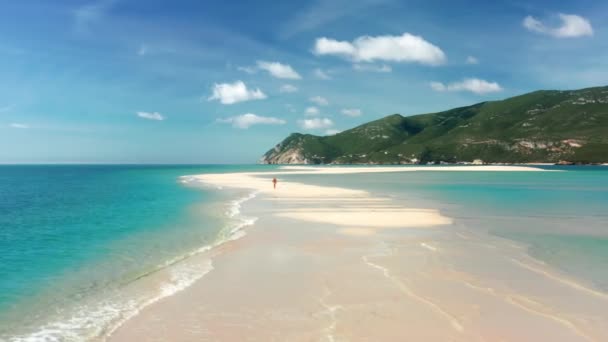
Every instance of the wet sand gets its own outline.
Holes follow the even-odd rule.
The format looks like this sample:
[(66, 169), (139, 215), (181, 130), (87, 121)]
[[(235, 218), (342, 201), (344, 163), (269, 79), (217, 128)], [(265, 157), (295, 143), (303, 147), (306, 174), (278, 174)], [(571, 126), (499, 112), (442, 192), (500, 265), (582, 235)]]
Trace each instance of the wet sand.
[(258, 191), (258, 198), (243, 204), (244, 215), (259, 217), (255, 225), (248, 228), (246, 236), (223, 245), (208, 254), (214, 269), (190, 287), (147, 307), (116, 330), (110, 337), (111, 341), (481, 341), (608, 341), (608, 295), (570, 278), (527, 256), (524, 247), (502, 239), (470, 232), (432, 208), (414, 208), (387, 198), (374, 197), (363, 191), (280, 182), (276, 191), (270, 188), (268, 174), (200, 175), (201, 181), (215, 186), (243, 188)]

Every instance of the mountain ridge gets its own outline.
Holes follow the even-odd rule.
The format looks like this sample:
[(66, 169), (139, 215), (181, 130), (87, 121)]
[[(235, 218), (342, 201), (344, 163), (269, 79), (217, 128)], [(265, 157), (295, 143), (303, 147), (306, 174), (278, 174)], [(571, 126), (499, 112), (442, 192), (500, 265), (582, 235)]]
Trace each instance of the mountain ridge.
[(270, 164), (381, 164), (458, 163), (480, 162), (491, 163), (608, 163), (608, 86), (571, 90), (541, 90), (497, 101), (487, 101), (434, 113), (405, 116), (394, 114), (361, 125), (331, 136), (320, 136), (309, 134), (293, 133), (266, 153), (259, 162)]

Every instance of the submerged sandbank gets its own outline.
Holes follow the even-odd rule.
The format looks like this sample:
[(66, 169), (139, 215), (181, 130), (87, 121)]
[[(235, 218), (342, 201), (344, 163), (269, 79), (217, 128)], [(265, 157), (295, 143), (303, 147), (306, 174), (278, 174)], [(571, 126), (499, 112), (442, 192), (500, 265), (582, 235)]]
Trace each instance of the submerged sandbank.
[[(323, 205), (277, 210), (272, 214), (276, 216), (295, 219), (316, 223), (327, 223), (343, 226), (354, 226), (358, 228), (371, 228), (380, 229), (384, 228), (429, 227), (452, 224), (451, 219), (443, 216), (435, 209), (394, 207), (387, 198), (377, 197), (372, 196), (366, 191), (324, 186), (318, 186), (294, 182), (279, 181), (276, 189), (271, 186), (268, 178), (273, 174), (265, 172), (209, 174), (192, 176), (196, 179), (206, 184), (218, 187), (226, 187), (248, 189), (271, 195), (272, 200), (305, 201), (321, 201)], [(545, 171), (539, 168), (516, 166), (463, 166), (441, 167), (432, 166), (412, 167), (323, 167), (297, 166), (282, 166), (281, 171), (274, 174), (279, 177), (285, 175), (317, 174), (321, 175), (328, 174), (381, 173), (428, 171), (447, 171), (452, 172), (475, 171), (497, 172), (518, 171)]]
[[(380, 229), (386, 228), (431, 227), (451, 224), (451, 219), (443, 216), (436, 209), (395, 207), (388, 198), (373, 196), (366, 191), (324, 186), (318, 186), (289, 181), (280, 181), (275, 189), (269, 181), (270, 173), (257, 172), (259, 173), (243, 173), (209, 174), (194, 176), (198, 181), (221, 188), (226, 187), (249, 189), (268, 195), (269, 199), (276, 202), (284, 200), (290, 203), (299, 203), (300, 207), (292, 205), (287, 208), (277, 209), (271, 214), (275, 216), (294, 219), (315, 223), (328, 223), (341, 226)], [(315, 173), (316, 174), (327, 174), (379, 172), (391, 172), (416, 171), (416, 168), (337, 168), (284, 167), (284, 171), (276, 172), (277, 176)], [(319, 204), (313, 205), (317, 200)]]
[(561, 274), (526, 255), (525, 248), (495, 237), (474, 233), (456, 225), (446, 226), (453, 221), (433, 208), (410, 208), (412, 204), (370, 194), (366, 191), (313, 185), (280, 180), (275, 191), (269, 178), (291, 172), (330, 172), (308, 168), (271, 173), (239, 173), (195, 176), (207, 186), (247, 189), (260, 195), (243, 205), (244, 212), (259, 219), (243, 238), (224, 245), (213, 253), (213, 271), (189, 288), (150, 306), (117, 330), (111, 337), (111, 341), (158, 340), (199, 341), (398, 341), (407, 340), (430, 341), (600, 341), (608, 339), (608, 296)]

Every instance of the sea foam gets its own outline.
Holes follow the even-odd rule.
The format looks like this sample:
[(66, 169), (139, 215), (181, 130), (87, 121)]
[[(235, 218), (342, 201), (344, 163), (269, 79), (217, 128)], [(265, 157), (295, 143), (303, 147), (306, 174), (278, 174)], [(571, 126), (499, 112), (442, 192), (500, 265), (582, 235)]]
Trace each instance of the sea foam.
[[(227, 242), (236, 240), (246, 235), (244, 228), (253, 225), (256, 221), (257, 217), (246, 217), (241, 215), (241, 208), (244, 203), (256, 197), (257, 192), (252, 192), (242, 197), (229, 201), (226, 214), (228, 221), (214, 242), (159, 264), (155, 270), (149, 273), (145, 277), (164, 270), (168, 272), (170, 276), (159, 284), (154, 294), (143, 292), (126, 299), (118, 293), (110, 298), (95, 302), (81, 305), (71, 310), (69, 317), (61, 317), (45, 324), (34, 332), (8, 338), (12, 342), (40, 342), (79, 341), (100, 338), (104, 339), (117, 330), (121, 325), (138, 314), (146, 307), (162, 299), (173, 295), (189, 287), (214, 269), (212, 259), (206, 259), (202, 262), (188, 262), (191, 257), (208, 251)], [(180, 177), (180, 183), (185, 184), (199, 181), (194, 177)], [(126, 286), (134, 286), (132, 283)]]

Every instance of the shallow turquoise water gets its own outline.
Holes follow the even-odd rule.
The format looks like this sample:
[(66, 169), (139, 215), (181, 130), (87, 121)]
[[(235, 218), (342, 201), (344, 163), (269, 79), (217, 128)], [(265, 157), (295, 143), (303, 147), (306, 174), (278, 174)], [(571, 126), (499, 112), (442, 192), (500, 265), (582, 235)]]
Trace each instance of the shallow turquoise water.
[(269, 168), (254, 166), (0, 166), (0, 341), (20, 326), (42, 324), (45, 319), (45, 311), (61, 311), (86, 298), (121, 286), (158, 269), (169, 260), (214, 242), (225, 225), (225, 215), (209, 205), (227, 200), (213, 191), (184, 186), (179, 181), (180, 176), (191, 174), (251, 170)]
[[(44, 326), (51, 314), (67, 318), (74, 317), (74, 303), (93, 303), (123, 292), (124, 286), (166, 266), (167, 262), (213, 243), (222, 235), (227, 224), (225, 203), (241, 195), (180, 184), (180, 175), (261, 170), (275, 170), (273, 166), (0, 166), (0, 339), (15, 335), (26, 336)], [(608, 167), (567, 167), (564, 172), (422, 172), (338, 175), (293, 175), (278, 178), (366, 190), (399, 199), (416, 206), (439, 208), (445, 215), (455, 218), (458, 228), (489, 233), (526, 244), (530, 254), (570, 274), (608, 290), (608, 193)], [(65, 332), (46, 328), (44, 333), (62, 337)], [(84, 306), (76, 315), (85, 316), (92, 307)], [(76, 321), (69, 329), (77, 328), (81, 321)], [(81, 340), (77, 334), (69, 340)]]
[(417, 172), (374, 174), (288, 176), (284, 178), (320, 184), (355, 188), (403, 199), (413, 205), (441, 209), (442, 213), (456, 219), (456, 224), (465, 229), (484, 232), (520, 242), (528, 246), (529, 254), (559, 269), (608, 291), (608, 211), (608, 166), (585, 166), (581, 167), (543, 167), (552, 170), (561, 170), (561, 172)]

